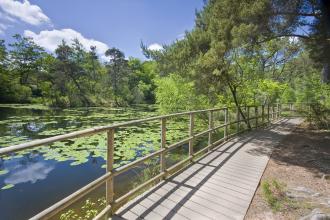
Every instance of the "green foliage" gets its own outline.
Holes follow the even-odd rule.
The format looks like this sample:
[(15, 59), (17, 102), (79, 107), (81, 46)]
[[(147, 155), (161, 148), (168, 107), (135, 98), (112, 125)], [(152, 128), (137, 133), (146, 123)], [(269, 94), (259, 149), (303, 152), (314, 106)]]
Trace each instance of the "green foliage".
[(284, 191), (284, 186), (277, 181), (275, 180), (271, 181), (267, 181), (267, 180), (261, 183), (262, 190), (262, 194), (265, 200), (271, 209), (276, 212), (281, 210), (288, 199), (287, 198)]
[(94, 218), (105, 206), (106, 201), (105, 198), (100, 198), (95, 201), (92, 199), (87, 199), (82, 207), (78, 210), (69, 209), (69, 210), (62, 214), (61, 214), (59, 219), (62, 220), (70, 220), (74, 219), (79, 220), (89, 220)]
[(207, 99), (202, 95), (198, 95), (192, 82), (188, 82), (180, 76), (173, 74), (166, 77), (159, 78), (156, 82), (157, 86), (156, 93), (157, 104), (158, 102), (161, 113), (175, 112), (181, 111), (183, 110), (202, 109), (208, 106)]
[(133, 188), (135, 188), (147, 181), (154, 177), (160, 173), (160, 168), (159, 161), (153, 160), (146, 163), (145, 162), (145, 166), (143, 169), (142, 175), (141, 173), (134, 182), (133, 184)]
[(155, 87), (154, 78), (156, 77), (154, 63), (150, 61), (143, 62), (137, 59), (132, 58), (131, 61), (126, 60), (124, 55), (120, 50), (113, 48), (108, 50), (105, 55), (109, 57), (109, 62), (103, 63), (98, 57), (96, 53), (96, 47), (92, 46), (89, 51), (86, 51), (81, 43), (76, 39), (68, 43), (64, 41), (55, 49), (55, 55), (46, 53), (41, 47), (35, 44), (31, 38), (26, 38), (19, 35), (15, 35), (13, 44), (9, 44), (10, 50), (8, 51), (3, 40), (0, 41), (0, 103), (40, 103), (51, 106), (62, 107), (96, 106), (103, 105), (113, 106), (111, 105), (121, 106), (130, 104), (149, 103), (154, 103), (154, 93)]
[[(297, 15), (306, 12), (307, 8), (300, 2), (296, 4), (292, 1), (270, 1), (266, 0), (250, 1), (240, 1), (220, 0), (218, 1), (207, 1), (202, 11), (197, 12), (195, 28), (190, 32), (186, 32), (185, 38), (169, 45), (165, 45), (162, 51), (148, 51), (147, 47), (142, 44), (142, 48), (147, 56), (153, 58), (157, 63), (158, 70), (162, 76), (178, 75), (188, 89), (182, 91), (188, 91), (198, 97), (202, 97), (205, 102), (212, 106), (232, 105), (238, 108), (244, 121), (246, 117), (240, 106), (244, 105), (255, 105), (278, 102), (282, 100), (287, 101), (298, 101), (306, 100), (308, 96), (314, 95), (314, 100), (320, 97), (330, 98), (317, 94), (326, 91), (320, 81), (321, 66), (316, 64), (318, 60), (308, 61), (311, 65), (305, 63), (310, 56), (306, 49), (306, 41), (302, 41), (296, 37), (306, 38), (295, 33), (296, 28), (301, 25), (303, 18)], [(172, 89), (165, 90), (165, 86), (157, 92), (156, 98), (162, 109), (166, 109), (167, 112), (190, 108), (190, 102), (181, 101), (182, 94), (171, 80), (174, 76), (167, 79), (159, 82), (158, 86), (167, 85)], [(310, 74), (316, 76), (317, 82), (300, 76)], [(300, 80), (308, 84), (314, 84), (299, 87), (294, 84)], [(310, 2), (306, 5), (319, 7), (316, 2)], [(284, 15), (279, 20), (276, 15), (284, 12)], [(297, 88), (305, 91), (297, 92)], [(288, 10), (293, 13), (285, 14)], [(190, 97), (184, 97), (186, 101)]]

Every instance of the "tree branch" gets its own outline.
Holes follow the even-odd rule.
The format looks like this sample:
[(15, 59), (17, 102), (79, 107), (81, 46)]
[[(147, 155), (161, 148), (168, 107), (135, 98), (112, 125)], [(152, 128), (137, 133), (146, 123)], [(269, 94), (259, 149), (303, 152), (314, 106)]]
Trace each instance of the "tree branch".
[(295, 34), (291, 33), (293, 34), (281, 34), (270, 37), (256, 43), (260, 44), (263, 43), (264, 43), (271, 40), (282, 37), (296, 37), (308, 40), (312, 38), (310, 37), (305, 35)]

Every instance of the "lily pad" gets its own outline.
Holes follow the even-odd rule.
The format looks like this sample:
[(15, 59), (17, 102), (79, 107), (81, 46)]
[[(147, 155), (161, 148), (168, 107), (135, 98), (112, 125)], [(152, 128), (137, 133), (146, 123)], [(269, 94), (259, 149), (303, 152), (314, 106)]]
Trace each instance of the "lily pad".
[(12, 184), (8, 184), (1, 188), (2, 190), (6, 190), (11, 188), (15, 186)]
[(0, 175), (3, 175), (8, 173), (10, 171), (6, 170), (0, 170)]

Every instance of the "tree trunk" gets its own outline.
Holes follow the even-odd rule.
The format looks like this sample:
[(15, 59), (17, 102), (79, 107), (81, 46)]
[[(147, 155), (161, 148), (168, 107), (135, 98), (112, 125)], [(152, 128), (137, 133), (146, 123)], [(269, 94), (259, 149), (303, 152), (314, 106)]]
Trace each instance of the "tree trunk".
[(242, 109), (239, 103), (238, 102), (237, 97), (237, 93), (236, 88), (234, 88), (228, 81), (228, 85), (232, 94), (235, 104), (236, 108), (237, 108), (240, 115), (244, 121), (250, 131), (251, 127), (249, 120), (247, 120), (246, 116), (242, 110)]

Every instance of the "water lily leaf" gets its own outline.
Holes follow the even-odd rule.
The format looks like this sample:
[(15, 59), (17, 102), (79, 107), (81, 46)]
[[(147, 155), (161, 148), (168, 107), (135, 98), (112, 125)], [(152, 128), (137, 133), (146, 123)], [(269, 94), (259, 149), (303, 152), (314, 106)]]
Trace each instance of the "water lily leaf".
[(0, 170), (0, 175), (3, 175), (8, 173), (10, 171), (6, 170)]
[(2, 190), (6, 190), (11, 188), (15, 186), (12, 184), (8, 184), (1, 188)]
[(76, 161), (73, 162), (69, 164), (72, 166), (74, 166), (82, 164), (87, 162), (89, 160), (86, 158)]

